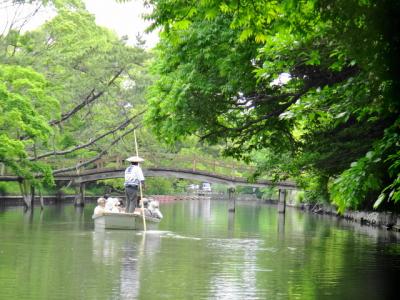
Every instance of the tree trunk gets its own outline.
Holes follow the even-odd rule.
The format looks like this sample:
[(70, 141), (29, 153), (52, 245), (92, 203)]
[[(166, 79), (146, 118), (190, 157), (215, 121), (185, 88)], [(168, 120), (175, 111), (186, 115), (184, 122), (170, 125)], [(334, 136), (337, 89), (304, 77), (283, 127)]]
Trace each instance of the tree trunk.
[(32, 185), (30, 185), (30, 200), (31, 204), (30, 202), (30, 206), (33, 210), (34, 205), (35, 193), (35, 187)]
[(43, 196), (40, 188), (38, 192), (39, 194), (40, 202), (41, 210), (45, 209), (44, 208), (44, 201)]
[(31, 201), (30, 192), (28, 189), (28, 184), (26, 180), (22, 180), (24, 181), (19, 182), (19, 185), (24, 204), (26, 210), (31, 208)]

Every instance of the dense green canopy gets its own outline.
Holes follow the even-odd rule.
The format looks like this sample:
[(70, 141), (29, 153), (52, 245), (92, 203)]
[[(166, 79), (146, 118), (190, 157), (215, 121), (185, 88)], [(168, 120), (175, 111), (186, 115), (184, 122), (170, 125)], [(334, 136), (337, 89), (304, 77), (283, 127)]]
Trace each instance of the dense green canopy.
[(39, 172), (47, 174), (46, 180), (50, 178), (50, 171), (48, 167), (38, 162), (30, 162), (26, 150), (27, 148), (31, 148), (37, 143), (46, 143), (50, 135), (53, 131), (46, 120), (52, 117), (56, 117), (59, 110), (59, 106), (57, 101), (49, 95), (49, 87), (44, 77), (31, 69), (18, 66), (11, 66), (0, 64), (0, 110), (1, 114), (0, 123), (0, 161), (10, 167), (17, 175), (29, 178), (32, 178), (32, 172)]
[[(125, 38), (118, 38), (116, 34), (105, 28), (96, 25), (94, 16), (87, 11), (81, 0), (57, 0), (53, 1), (28, 1), (37, 5), (37, 11), (41, 10), (43, 5), (50, 5), (56, 12), (56, 16), (35, 30), (23, 32), (21, 25), (13, 20), (9, 20), (9, 25), (0, 36), (0, 162), (6, 167), (6, 171), (30, 180), (32, 184), (40, 186), (43, 178), (50, 182), (53, 174), (68, 170), (77, 170), (109, 153), (126, 155), (132, 153), (133, 138), (132, 131), (140, 125), (140, 117), (144, 109), (145, 103), (143, 93), (149, 80), (146, 70), (146, 65), (149, 55), (141, 45), (131, 46), (127, 45)], [(1, 2), (0, 7), (14, 7), (17, 15), (18, 9), (23, 8), (25, 1), (10, 1)], [(126, 137), (130, 137), (126, 146), (122, 142)]]
[(400, 2), (395, 1), (336, 1), (333, 6), (330, 1), (294, 0), (272, 1), (263, 0), (253, 1), (242, 0), (214, 1), (150, 0), (155, 9), (148, 19), (153, 20), (153, 28), (161, 27), (161, 40), (158, 47), (158, 59), (154, 69), (159, 78), (149, 93), (149, 111), (146, 117), (156, 133), (170, 143), (186, 135), (195, 134), (212, 143), (219, 141), (226, 143), (226, 154), (258, 162), (259, 173), (281, 177), (293, 177), (303, 183), (310, 195), (330, 197), (342, 212), (347, 207), (376, 204), (388, 199), (398, 201), (400, 197), (399, 100), (399, 36), (391, 30), (399, 27)]

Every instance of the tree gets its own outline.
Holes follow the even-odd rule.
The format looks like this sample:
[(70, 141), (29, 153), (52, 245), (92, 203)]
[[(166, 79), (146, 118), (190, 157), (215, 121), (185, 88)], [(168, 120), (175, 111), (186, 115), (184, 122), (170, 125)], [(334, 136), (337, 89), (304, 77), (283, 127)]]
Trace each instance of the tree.
[[(140, 124), (140, 120), (145, 104), (142, 94), (149, 81), (149, 77), (146, 72), (146, 61), (150, 56), (142, 48), (128, 46), (112, 32), (95, 24), (95, 18), (86, 11), (81, 1), (50, 1), (56, 9), (57, 15), (39, 28), (32, 31), (23, 33), (19, 30), (11, 29), (0, 37), (0, 53), (1, 71), (6, 70), (2, 79), (10, 81), (13, 85), (7, 83), (2, 90), (9, 100), (1, 108), (8, 113), (1, 117), (1, 123), (8, 135), (1, 136), (6, 142), (2, 150), (1, 161), (23, 178), (37, 178), (38, 173), (45, 172), (51, 179), (51, 174), (71, 170), (88, 165), (110, 152), (125, 153), (125, 148), (119, 145), (123, 139), (128, 137)], [(21, 123), (13, 115), (15, 108), (26, 111), (31, 111), (32, 118)], [(12, 99), (17, 97), (24, 97), (21, 105)], [(20, 90), (15, 90), (13, 79), (18, 80)], [(13, 156), (8, 155), (13, 151), (17, 154)], [(20, 77), (16, 78), (17, 71)]]
[(29, 68), (14, 66), (9, 66), (0, 64), (0, 109), (2, 117), (0, 119), (0, 161), (13, 170), (15, 174), (29, 180), (36, 181), (35, 174), (37, 173), (43, 175), (43, 179), (48, 182), (52, 181), (51, 168), (43, 163), (37, 162), (33, 162), (29, 160), (29, 152), (35, 152), (37, 143), (46, 144), (52, 130), (47, 121), (47, 118), (56, 117), (59, 112), (59, 105), (57, 101), (49, 95), (49, 87), (48, 83), (42, 75)]
[(153, 21), (152, 28), (161, 27), (162, 31), (155, 71), (159, 78), (150, 91), (147, 119), (155, 132), (170, 143), (186, 135), (195, 134), (212, 143), (223, 140), (226, 144), (226, 154), (249, 160), (255, 151), (266, 150), (271, 153), (283, 153), (288, 159), (278, 165), (274, 173), (297, 178), (307, 186), (307, 182), (300, 179), (305, 177), (319, 179), (318, 193), (329, 194), (340, 210), (373, 201), (381, 194), (380, 200), (388, 198), (397, 201), (399, 197), (399, 147), (398, 143), (399, 123), (399, 103), (395, 96), (399, 86), (398, 34), (389, 34), (389, 29), (398, 27), (399, 4), (394, 1), (338, 1), (333, 8), (329, 1), (198, 1), (156, 0), (148, 2), (156, 8), (148, 18)]

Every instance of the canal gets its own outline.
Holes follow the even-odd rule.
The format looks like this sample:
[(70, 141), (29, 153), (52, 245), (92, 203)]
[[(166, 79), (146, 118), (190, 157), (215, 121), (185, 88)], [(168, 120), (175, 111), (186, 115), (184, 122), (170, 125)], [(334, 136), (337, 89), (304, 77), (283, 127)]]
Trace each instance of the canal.
[(398, 233), (367, 227), (363, 227), (344, 220), (305, 213), (289, 207), (285, 216), (277, 214), (276, 206), (238, 200), (236, 214), (228, 213), (228, 202), (218, 200), (190, 200), (160, 204), (164, 217), (157, 230), (149, 232), (96, 230), (91, 219), (94, 204), (89, 204), (83, 209), (67, 205), (49, 206), (42, 212), (37, 208), (30, 214), (24, 214), (22, 207), (10, 207), (0, 211), (0, 299), (343, 299), (395, 299), (398, 293), (400, 268), (400, 247)]

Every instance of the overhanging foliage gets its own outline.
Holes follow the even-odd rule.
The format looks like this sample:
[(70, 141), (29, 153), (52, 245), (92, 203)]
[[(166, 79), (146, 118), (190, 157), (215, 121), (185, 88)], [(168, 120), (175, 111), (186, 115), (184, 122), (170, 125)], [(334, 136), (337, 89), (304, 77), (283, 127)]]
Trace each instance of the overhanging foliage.
[(374, 201), (382, 192), (380, 199), (398, 200), (399, 146), (399, 102), (397, 98), (399, 87), (399, 36), (390, 29), (398, 28), (400, 4), (395, 1), (336, 1), (333, 6), (330, 1), (269, 1), (265, 0), (253, 1), (241, 0), (215, 1), (150, 0), (155, 9), (148, 18), (154, 22), (152, 28), (160, 27), (162, 31), (155, 71), (159, 78), (149, 93), (150, 108), (146, 118), (157, 134), (168, 142), (173, 142), (186, 135), (195, 134), (212, 143), (222, 141), (226, 143), (226, 154), (249, 160), (254, 156), (254, 151), (267, 150), (271, 153), (283, 153), (287, 160), (275, 163), (274, 174), (264, 165), (259, 172), (270, 175), (282, 174), (299, 179), (307, 187), (306, 178), (320, 178), (319, 193), (323, 194), (329, 189), (340, 211)]

